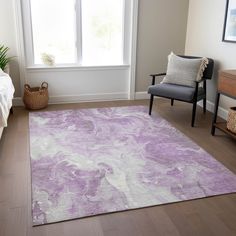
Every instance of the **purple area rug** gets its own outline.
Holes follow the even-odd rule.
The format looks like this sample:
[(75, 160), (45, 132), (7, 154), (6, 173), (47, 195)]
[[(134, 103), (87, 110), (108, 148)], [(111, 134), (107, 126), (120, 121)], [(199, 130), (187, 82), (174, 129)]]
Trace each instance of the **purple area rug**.
[(146, 107), (140, 106), (130, 107), (88, 109), (30, 113), (30, 138), (32, 185), (32, 209), (33, 225), (39, 225), (100, 214), (188, 200), (229, 193), (236, 192), (236, 176), (213, 158), (201, 148), (159, 116), (154, 114), (150, 117), (147, 113)]

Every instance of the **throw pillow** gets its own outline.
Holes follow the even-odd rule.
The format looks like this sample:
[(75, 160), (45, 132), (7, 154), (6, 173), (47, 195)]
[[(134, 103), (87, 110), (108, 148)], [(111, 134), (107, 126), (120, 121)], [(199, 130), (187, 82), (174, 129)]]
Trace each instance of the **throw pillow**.
[(208, 59), (206, 58), (199, 58), (195, 59), (183, 58), (179, 56), (175, 55), (173, 52), (169, 55), (168, 59), (169, 58), (166, 76), (164, 78), (162, 82), (163, 83), (168, 83), (187, 86), (194, 87), (195, 87), (195, 81), (200, 81), (203, 75), (203, 73), (208, 63)]

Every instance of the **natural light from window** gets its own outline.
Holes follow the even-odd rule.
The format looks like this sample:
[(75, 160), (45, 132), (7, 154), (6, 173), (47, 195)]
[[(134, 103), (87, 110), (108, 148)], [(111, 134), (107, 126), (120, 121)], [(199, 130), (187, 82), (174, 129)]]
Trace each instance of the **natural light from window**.
[(55, 59), (55, 65), (65, 64), (86, 65), (90, 66), (97, 65), (118, 65), (123, 64), (124, 16), (124, 0), (31, 0), (32, 42), (34, 58), (34, 64), (43, 64), (42, 56), (46, 54)]
[(43, 53), (51, 55), (55, 57), (55, 63), (59, 64), (63, 63), (75, 63), (76, 61), (75, 32), (75, 19), (74, 0), (31, 0), (31, 14), (32, 20), (33, 42), (34, 56), (35, 64), (42, 64), (41, 58)]
[(123, 55), (122, 51), (123, 47), (123, 0), (82, 0), (82, 60), (83, 64), (122, 64), (123, 60)]

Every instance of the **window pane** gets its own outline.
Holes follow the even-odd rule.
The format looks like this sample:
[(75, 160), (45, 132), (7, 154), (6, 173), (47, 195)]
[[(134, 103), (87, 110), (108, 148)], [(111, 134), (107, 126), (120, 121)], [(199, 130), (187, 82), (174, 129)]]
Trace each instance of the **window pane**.
[(32, 28), (33, 34), (34, 56), (35, 64), (41, 64), (43, 63), (41, 58), (43, 53), (49, 54), (55, 57), (55, 63), (75, 63), (77, 60), (76, 49), (75, 40), (76, 42), (75, 19), (75, 0), (31, 0), (31, 6)]
[(82, 0), (82, 58), (83, 64), (94, 65), (100, 65), (123, 64), (123, 0)]

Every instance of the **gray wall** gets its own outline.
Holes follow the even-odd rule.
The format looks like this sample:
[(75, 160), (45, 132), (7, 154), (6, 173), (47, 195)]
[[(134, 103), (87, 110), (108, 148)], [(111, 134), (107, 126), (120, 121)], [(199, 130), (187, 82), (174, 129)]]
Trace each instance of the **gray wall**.
[[(187, 30), (186, 47), (185, 54), (199, 55), (213, 58), (216, 62), (215, 71), (213, 80), (208, 82), (208, 101), (214, 102), (216, 90), (218, 75), (218, 70), (225, 69), (236, 69), (236, 44), (230, 43), (222, 42), (222, 37), (224, 21), (226, 0), (190, 0), (189, 7), (188, 25)], [(221, 100), (221, 106), (226, 109), (231, 106), (236, 104), (236, 102), (229, 98), (223, 97)]]
[(147, 91), (147, 88), (150, 84), (149, 74), (157, 72), (165, 72), (167, 64), (167, 57), (170, 53), (172, 51), (178, 54), (184, 54), (188, 12), (188, 0), (139, 0), (139, 16), (138, 39), (137, 57), (136, 92)]

